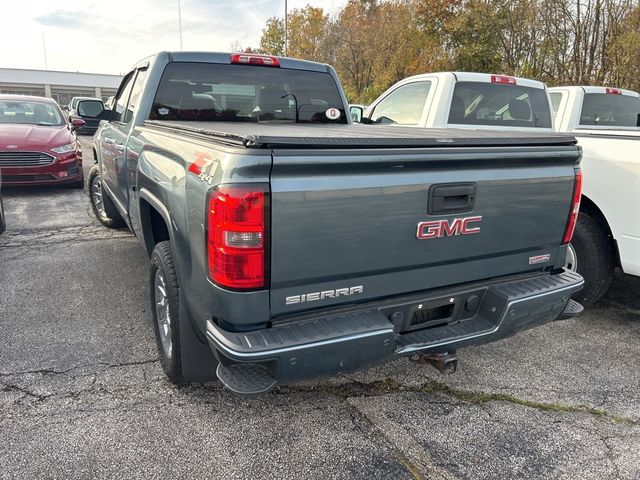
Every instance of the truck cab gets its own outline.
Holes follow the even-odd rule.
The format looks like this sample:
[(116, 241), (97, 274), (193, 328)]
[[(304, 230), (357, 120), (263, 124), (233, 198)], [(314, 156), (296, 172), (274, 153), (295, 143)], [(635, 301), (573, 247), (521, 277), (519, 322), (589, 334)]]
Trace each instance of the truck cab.
[[(386, 125), (397, 125), (430, 128), (484, 129), (553, 132), (553, 122), (549, 100), (544, 83), (533, 80), (502, 75), (464, 72), (441, 72), (413, 76), (396, 83), (375, 100), (362, 114), (362, 123)], [(357, 107), (351, 110), (357, 121), (359, 112)]]

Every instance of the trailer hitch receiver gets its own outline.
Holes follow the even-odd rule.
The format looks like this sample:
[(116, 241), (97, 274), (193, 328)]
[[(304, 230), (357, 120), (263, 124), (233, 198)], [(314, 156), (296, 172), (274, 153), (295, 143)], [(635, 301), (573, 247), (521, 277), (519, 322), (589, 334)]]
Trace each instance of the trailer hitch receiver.
[(415, 354), (410, 357), (410, 360), (421, 365), (430, 365), (437, 369), (442, 375), (447, 375), (455, 373), (457, 369), (457, 355), (455, 350), (444, 353), (427, 353)]

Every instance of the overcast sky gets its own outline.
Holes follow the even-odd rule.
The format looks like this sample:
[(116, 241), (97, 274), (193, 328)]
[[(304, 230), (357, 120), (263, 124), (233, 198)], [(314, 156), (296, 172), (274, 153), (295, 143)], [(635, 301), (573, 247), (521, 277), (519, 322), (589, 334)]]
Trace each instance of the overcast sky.
[[(117, 74), (126, 72), (136, 61), (156, 51), (180, 49), (178, 21), (178, 0), (0, 0), (0, 67), (45, 69), (43, 41), (44, 36), (48, 69), (53, 70), (92, 72)], [(183, 50), (229, 51), (232, 43), (238, 42), (243, 46), (258, 46), (262, 30), (268, 17), (284, 15), (284, 0), (181, 0), (182, 14)], [(303, 7), (308, 4), (325, 8), (329, 13), (333, 13), (345, 4), (347, 0), (288, 0), (288, 9)]]

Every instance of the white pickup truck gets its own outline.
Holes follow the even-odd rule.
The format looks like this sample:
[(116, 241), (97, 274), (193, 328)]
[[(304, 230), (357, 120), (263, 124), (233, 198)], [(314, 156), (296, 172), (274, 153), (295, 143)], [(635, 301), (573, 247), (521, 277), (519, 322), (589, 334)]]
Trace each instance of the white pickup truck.
[(501, 75), (463, 72), (442, 72), (412, 76), (393, 85), (364, 110), (359, 106), (351, 106), (351, 114), (354, 121), (369, 124), (388, 124), (432, 128), (463, 128), (476, 129), (553, 131), (551, 108), (545, 85), (538, 81)]
[(577, 138), (583, 150), (582, 169), (584, 173), (584, 183), (579, 219), (569, 252), (567, 266), (578, 271), (585, 278), (585, 287), (577, 296), (578, 302), (590, 304), (605, 294), (611, 283), (616, 265), (627, 274), (640, 275), (640, 215), (637, 211), (640, 200), (640, 96), (637, 92), (607, 87), (572, 86), (549, 88), (557, 132), (569, 132)]

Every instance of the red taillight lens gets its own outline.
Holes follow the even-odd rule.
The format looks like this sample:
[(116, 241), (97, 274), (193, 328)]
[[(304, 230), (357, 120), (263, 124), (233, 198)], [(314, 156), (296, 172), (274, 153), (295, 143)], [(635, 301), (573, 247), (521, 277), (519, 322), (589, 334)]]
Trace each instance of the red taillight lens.
[(212, 191), (209, 196), (207, 217), (208, 225), (208, 273), (211, 280), (221, 286), (236, 289), (258, 289), (266, 286), (265, 264), (266, 260), (266, 223), (269, 198), (268, 185), (258, 185), (252, 184), (247, 186), (239, 185), (223, 185)]
[(572, 201), (572, 205), (566, 227), (562, 242), (562, 244), (568, 244), (572, 239), (579, 213), (581, 196), (583, 176), (581, 170), (577, 169), (576, 172), (573, 196)]
[(230, 58), (232, 64), (242, 64), (257, 65), (273, 67), (280, 67), (279, 58), (272, 56), (260, 55), (241, 53), (236, 54), (232, 54)]
[(512, 85), (516, 85), (517, 83), (516, 78), (507, 76), (499, 75), (492, 75), (491, 78), (491, 83), (505, 84)]
[(605, 88), (605, 93), (607, 94), (622, 95), (622, 90), (617, 88)]

